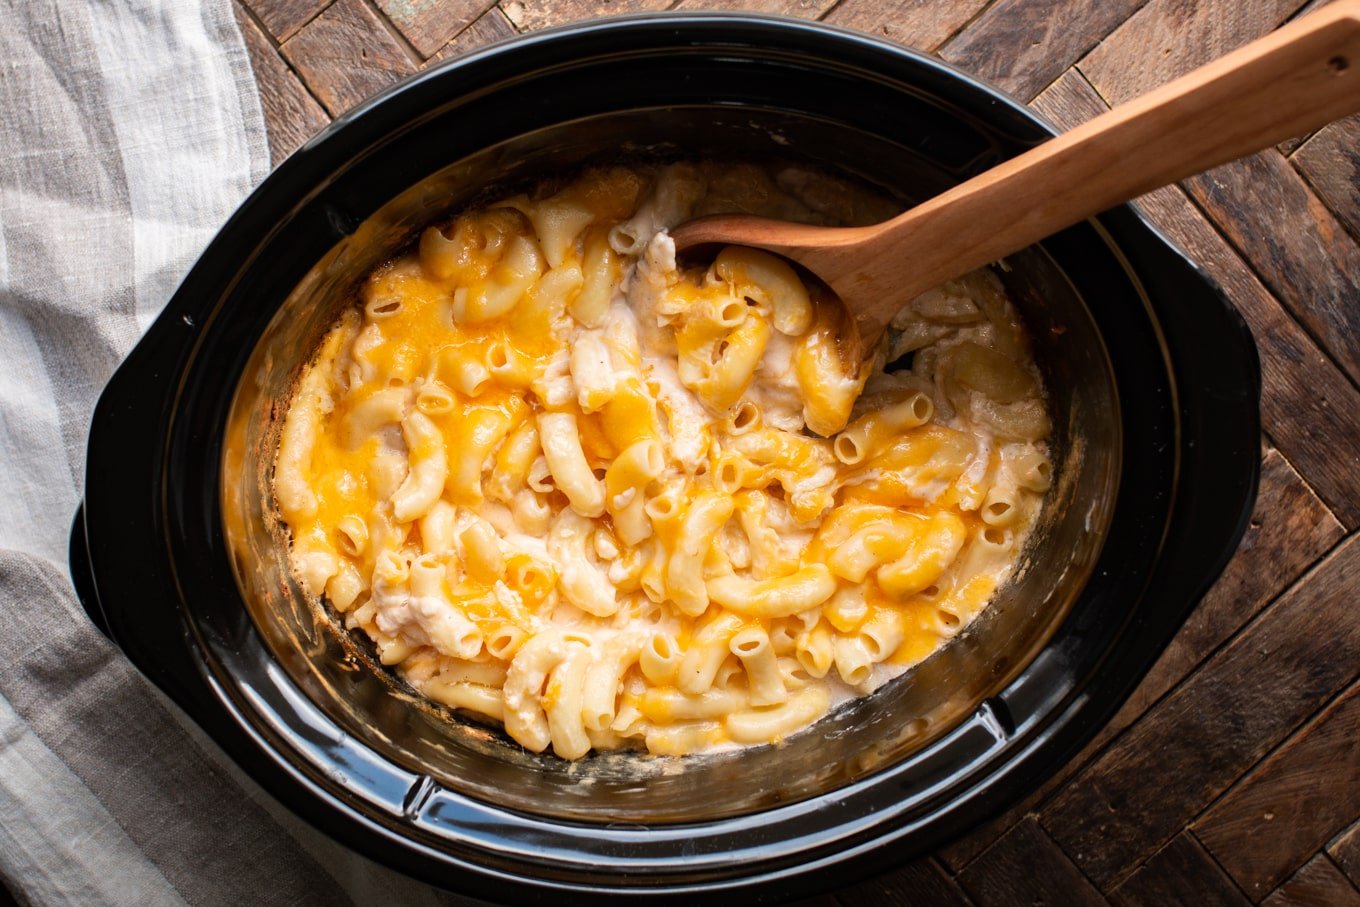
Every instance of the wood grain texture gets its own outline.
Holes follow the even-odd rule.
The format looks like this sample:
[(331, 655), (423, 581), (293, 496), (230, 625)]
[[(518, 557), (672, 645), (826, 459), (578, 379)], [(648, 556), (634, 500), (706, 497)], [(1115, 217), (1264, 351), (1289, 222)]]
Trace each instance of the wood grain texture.
[(1360, 684), (1337, 700), (1227, 794), (1192, 827), (1196, 836), (1253, 900), (1264, 897), (1321, 848), (1360, 812)]
[(257, 81), (262, 109), (266, 123), (272, 165), (276, 166), (304, 142), (331, 122), (325, 112), (284, 61), (261, 29), (238, 5), (237, 18)]
[(1037, 907), (1049, 905), (1056, 907), (1082, 907), (1107, 904), (1100, 893), (1033, 819), (1026, 819), (1010, 831), (959, 874), (959, 881), (970, 896), (978, 903), (1000, 907)]
[(1024, 100), (1032, 99), (1098, 43), (1147, 0), (1056, 0), (1042, 5), (1028, 0), (999, 0), (940, 49), (943, 59), (987, 80)]
[(1108, 102), (1116, 105), (1161, 85), (1276, 28), (1304, 4), (1302, 0), (1254, 0), (1243, 4), (1234, 0), (1205, 0), (1196, 3), (1183, 0), (1150, 0), (1081, 61), (1078, 66)]
[(1356, 887), (1360, 888), (1360, 821), (1357, 821), (1328, 844), (1326, 851)]
[[(956, 872), (1056, 791), (1081, 767), (1171, 690), (1220, 645), (1278, 595), (1297, 576), (1340, 539), (1345, 532), (1277, 450), (1269, 449), (1264, 454), (1258, 499), (1242, 543), (1222, 576), (1189, 618), (1187, 623), (1119, 712), (1074, 759), (1041, 788), (999, 818), (978, 828), (942, 850), (939, 856)], [(1261, 570), (1261, 563), (1275, 564), (1278, 569)]]
[(722, 10), (737, 10), (812, 19), (819, 18), (835, 4), (836, 0), (681, 0), (672, 8), (677, 11)]
[(493, 6), (480, 16), (436, 53), (425, 65), (431, 65), (476, 49), (516, 35), (516, 31), (499, 7)]
[[(1347, 528), (1360, 526), (1360, 471), (1356, 451), (1360, 449), (1360, 395), (1265, 287), (1229, 243), (1179, 189), (1165, 188), (1141, 197), (1136, 206), (1207, 271), (1248, 321), (1260, 350), (1263, 375), (1262, 413), (1264, 426), (1284, 454)], [(1034, 102), (1037, 109), (1067, 129), (1097, 114), (1105, 105), (1081, 73), (1068, 72)]]
[(933, 907), (970, 907), (971, 903), (958, 884), (934, 860), (918, 860), (882, 876), (840, 890), (835, 897), (843, 907), (863, 907), (868, 904), (877, 907), (917, 907), (924, 904)]
[(422, 57), (429, 57), (494, 5), (494, 0), (373, 0), (377, 5)]
[(1061, 130), (1070, 130), (1108, 111), (1109, 106), (1079, 70), (1072, 68), (1063, 73), (1029, 103), (1030, 108), (1044, 116)]
[(1360, 379), (1360, 248), (1292, 166), (1274, 148), (1187, 180), (1187, 188), (1295, 316), (1354, 379)]
[(375, 15), (361, 0), (339, 0), (280, 47), (282, 53), (333, 117), (338, 116), (376, 92), (415, 71), (415, 66), (407, 53)]
[(1180, 189), (1170, 187), (1140, 198), (1138, 208), (1196, 261), (1216, 281), (1249, 324), (1260, 352), (1263, 379), (1262, 424), (1285, 456), (1348, 530), (1360, 525), (1360, 472), (1355, 451), (1360, 450), (1360, 392), (1341, 374), (1224, 239), (1203, 217)]
[(1292, 161), (1328, 208), (1347, 228), (1353, 238), (1360, 238), (1360, 116), (1352, 116), (1324, 128), (1302, 145), (1292, 157)]
[(1360, 537), (1352, 537), (1268, 609), (1231, 643), (1120, 738), (1040, 812), (1040, 822), (1052, 837), (1102, 890), (1113, 887), (1353, 678), (1360, 655), (1360, 621), (1353, 620), (1353, 594), (1360, 580)]
[(1120, 907), (1163, 907), (1170, 904), (1192, 904), (1196, 907), (1248, 907), (1251, 903), (1190, 833), (1184, 831), (1153, 856), (1111, 893), (1111, 903)]
[[(1128, 725), (1177, 684), (1279, 594), (1299, 575), (1339, 541), (1346, 531), (1278, 451), (1270, 448), (1264, 455), (1258, 499), (1242, 542), (1226, 569), (1107, 730), (1116, 730)], [(1260, 569), (1263, 564), (1272, 565), (1270, 570)]]
[(1050, 780), (1016, 804), (993, 818), (978, 825), (959, 838), (938, 850), (936, 856), (949, 871), (957, 875), (1008, 832), (1027, 817), (1035, 815), (1035, 809), (1065, 782), (1089, 756), (1083, 759), (1084, 754), (1074, 758), (1061, 768)]
[(243, 0), (244, 4), (249, 7), (275, 41), (280, 42), (286, 40), (327, 6), (333, 0)]
[[(1360, 377), (1360, 340), (1355, 331), (1360, 293), (1346, 276), (1360, 272), (1360, 251), (1277, 151), (1271, 150), (1188, 181), (1188, 187), (1278, 295), (1353, 377)], [(1231, 13), (1214, 3), (1186, 4), (1153, 0), (1081, 63), (1081, 69), (1104, 98), (1117, 104), (1275, 27), (1302, 5), (1296, 0), (1270, 0), (1233, 6)]]
[(1324, 854), (1319, 854), (1302, 867), (1288, 880), (1262, 902), (1262, 907), (1360, 907), (1360, 893), (1333, 862)]
[(520, 31), (529, 31), (585, 19), (634, 13), (662, 11), (668, 9), (673, 0), (501, 0), (500, 7), (514, 27)]
[(838, 26), (860, 30), (919, 50), (934, 51), (970, 21), (975, 15), (986, 7), (988, 0), (882, 0), (882, 2), (843, 2), (826, 15), (824, 21)]
[[(905, 302), (951, 278), (1014, 253), (1088, 217), (1147, 192), (1264, 147), (1300, 188), (1304, 182), (1272, 146), (1280, 140), (1360, 110), (1360, 75), (1330, 61), (1360, 58), (1360, 7), (1338, 4), (1290, 25), (999, 164), (882, 223), (864, 227), (830, 228), (741, 215), (713, 215), (671, 229), (677, 250), (704, 243), (734, 243), (777, 252), (802, 265), (826, 282), (841, 300), (857, 325), (860, 355), (842, 350), (854, 362), (871, 350)], [(1329, 294), (1307, 313), (1307, 323), (1318, 330), (1345, 321)], [(1297, 256), (1281, 255), (1286, 272), (1314, 246), (1305, 235)], [(1345, 332), (1328, 329), (1322, 339), (1336, 352)], [(1360, 341), (1354, 347), (1360, 373)], [(1292, 283), (1306, 282), (1301, 272)]]
[[(1264, 454), (1260, 490), (1251, 521), (1239, 549), (1222, 576), (1126, 704), (1094, 741), (1048, 784), (997, 819), (980, 827), (940, 852), (946, 864), (957, 871), (1031, 811), (1072, 772), (1124, 728), (1133, 723), (1218, 646), (1277, 595), (1342, 536), (1345, 530), (1279, 452), (1272, 449)], [(1071, 128), (1107, 109), (1079, 72), (1068, 71), (1031, 104), (1061, 128)], [(1217, 236), (1202, 218), (1194, 215), (1200, 235)], [(1180, 194), (1180, 210), (1193, 211)], [(1260, 570), (1261, 563), (1276, 565), (1278, 569)], [(1156, 195), (1177, 197), (1174, 189)], [(1239, 262), (1236, 271), (1245, 273)]]
[[(1308, 134), (1293, 137), (1281, 143), (1277, 147), (1281, 153), (1287, 156), (1291, 154), (1312, 135)], [(1335, 0), (1311, 0), (1305, 6), (1292, 15), (1291, 20), (1310, 13)]]

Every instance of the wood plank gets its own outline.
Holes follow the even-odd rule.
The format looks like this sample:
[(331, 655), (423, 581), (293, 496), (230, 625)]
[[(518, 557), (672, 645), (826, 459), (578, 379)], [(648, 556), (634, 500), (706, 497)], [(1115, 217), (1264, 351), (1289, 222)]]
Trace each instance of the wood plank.
[(1360, 380), (1360, 284), (1360, 248), (1279, 152), (1273, 148), (1187, 180), (1186, 187), (1253, 266), (1270, 289), (1319, 340), (1321, 344), (1355, 380)]
[(1193, 825), (1194, 834), (1252, 899), (1263, 898), (1360, 814), (1360, 685), (1354, 686), (1253, 771)]
[(325, 112), (284, 61), (259, 26), (238, 6), (233, 4), (257, 82), (262, 109), (266, 123), (272, 165), (276, 166), (304, 142), (331, 122)]
[(1058, 128), (1065, 131), (1073, 129), (1091, 119), (1108, 111), (1109, 107), (1079, 70), (1073, 68), (1067, 70), (1028, 104), (1030, 108), (1047, 118)]
[[(1287, 156), (1292, 154), (1306, 141), (1313, 136), (1311, 134), (1296, 137), (1281, 143), (1277, 147), (1281, 153)], [(1310, 0), (1310, 2), (1291, 17), (1288, 21), (1293, 21), (1302, 16), (1307, 15), (1335, 0)]]
[(1028, 816), (1034, 816), (1038, 806), (1064, 784), (1090, 756), (1084, 751), (1058, 770), (1048, 781), (1014, 806), (994, 818), (980, 824), (961, 837), (939, 849), (935, 855), (949, 871), (957, 875), (1008, 832)]
[[(1280, 143), (1275, 147), (1283, 154), (1287, 156), (1291, 155), (1315, 133), (1297, 136)], [(1312, 11), (1318, 7), (1334, 0), (1314, 0), (1287, 21), (1291, 21)]]
[[(1220, 578), (1124, 706), (1083, 751), (1041, 788), (997, 819), (979, 827), (939, 852), (946, 865), (956, 872), (1039, 805), (1125, 728), (1131, 725), (1228, 638), (1253, 617), (1345, 534), (1341, 527), (1277, 450), (1270, 448), (1264, 454), (1258, 499), (1242, 543)], [(1260, 570), (1262, 564), (1273, 564), (1274, 570)]]
[(1122, 907), (1161, 907), (1168, 904), (1192, 904), (1198, 907), (1248, 907), (1251, 903), (1190, 833), (1183, 832), (1145, 863), (1111, 893), (1111, 902)]
[(884, 0), (884, 2), (847, 2), (835, 7), (823, 20), (838, 26), (860, 30), (920, 50), (935, 51), (986, 6), (989, 0), (932, 0), (926, 3), (919, 0)]
[(1161, 85), (1276, 28), (1304, 5), (1304, 0), (1254, 0), (1250, 4), (1232, 0), (1204, 0), (1190, 3), (1183, 0), (1151, 0), (1084, 58), (1078, 66), (1105, 99), (1112, 104), (1121, 103)]
[(1327, 851), (1329, 855), (1356, 886), (1360, 888), (1360, 821), (1357, 821), (1328, 844)]
[(673, 0), (502, 0), (500, 6), (509, 21), (520, 31), (529, 31), (589, 18), (668, 9)]
[(252, 11), (275, 41), (280, 43), (286, 40), (324, 9), (333, 0), (242, 0)]
[(1335, 1), (1336, 0), (1310, 0), (1306, 4), (1290, 17), (1288, 21), (1293, 21), (1303, 16), (1310, 14)]
[[(1352, 384), (1340, 374), (1225, 240), (1178, 188), (1166, 188), (1139, 198), (1136, 206), (1211, 275), (1250, 324), (1261, 354), (1263, 374), (1262, 412), (1264, 425), (1285, 455), (1348, 529), (1360, 524), (1360, 395)], [(1062, 127), (1070, 129), (1103, 111), (1103, 102), (1080, 73), (1068, 72), (1035, 101), (1034, 107)]]
[(672, 8), (678, 11), (724, 10), (733, 11), (737, 10), (812, 19), (819, 18), (835, 5), (838, 0), (681, 0)]
[[(1213, 650), (1262, 609), (1304, 570), (1341, 538), (1345, 530), (1279, 452), (1271, 448), (1264, 453), (1260, 490), (1251, 521), (1239, 549), (1223, 574), (1119, 713), (1083, 752), (1037, 792), (995, 820), (980, 827), (942, 850), (939, 856), (956, 872), (1034, 809), (1073, 772), (1177, 684)], [(1070, 128), (1107, 109), (1079, 73), (1068, 71), (1031, 105), (1063, 128)], [(1216, 235), (1200, 217), (1201, 228), (1211, 236)], [(1260, 570), (1261, 563), (1270, 563), (1275, 569)], [(1182, 209), (1190, 207), (1181, 194)], [(1239, 262), (1236, 270), (1246, 273)]]
[(1292, 162), (1309, 182), (1317, 195), (1347, 228), (1353, 237), (1360, 238), (1360, 115), (1354, 115), (1323, 128), (1298, 149), (1291, 158)]
[(1325, 854), (1319, 854), (1304, 866), (1291, 878), (1262, 902), (1262, 907), (1360, 907), (1360, 893)]
[(1140, 198), (1138, 208), (1196, 261), (1217, 282), (1250, 325), (1260, 353), (1263, 379), (1262, 408), (1263, 426), (1283, 453), (1347, 529), (1360, 525), (1360, 394), (1251, 272), (1223, 237), (1207, 222), (1179, 188), (1167, 188)]
[(431, 65), (460, 55), (481, 47), (512, 37), (518, 34), (499, 7), (492, 6), (465, 29), (459, 33), (433, 56), (425, 65)]
[[(1102, 94), (1114, 104), (1145, 92), (1265, 34), (1284, 23), (1326, 4), (1329, 0), (1314, 0), (1301, 8), (1298, 0), (1270, 0), (1266, 3), (1241, 4), (1228, 2), (1189, 4), (1163, 0), (1135, 16), (1078, 65), (1084, 70), (1101, 71), (1102, 77), (1096, 82)], [(1308, 137), (1300, 136), (1280, 144), (1281, 152), (1287, 154)], [(1122, 64), (1137, 67), (1136, 71), (1118, 72)]]
[(1352, 619), (1354, 590), (1360, 582), (1360, 536), (1354, 536), (1286, 593), (1193, 676), (1130, 729), (1040, 811), (1040, 823), (1096, 884), (1107, 889), (1117, 884), (1148, 855), (1175, 834), (1236, 779), (1352, 679), (1360, 656), (1360, 622)]
[(423, 58), (427, 59), (494, 5), (494, 0), (375, 0), (376, 4), (392, 23)]
[(1147, 0), (1053, 0), (1038, 4), (1031, 0), (1001, 0), (990, 7), (941, 48), (940, 54), (945, 60), (989, 81), (1023, 100), (1030, 100), (1097, 44)]
[(416, 67), (407, 53), (372, 11), (360, 0), (339, 0), (280, 47), (282, 53), (332, 116), (338, 116), (373, 94), (415, 71)]
[(1026, 819), (1010, 831), (959, 874), (958, 879), (965, 890), (975, 901), (988, 907), (1033, 907), (1047, 904), (1081, 907), (1088, 905), (1105, 905), (1106, 901), (1068, 857), (1033, 819)]
[[(1360, 380), (1359, 293), (1350, 275), (1360, 272), (1360, 248), (1340, 229), (1336, 221), (1274, 148), (1187, 181), (1186, 185), (1267, 283), (1353, 377)], [(1213, 3), (1189, 5), (1153, 0), (1083, 61), (1079, 68), (1110, 103), (1120, 103), (1274, 28), (1302, 5), (1298, 0), (1271, 0), (1232, 7), (1232, 14)]]
[[(1313, 493), (1279, 452), (1271, 447), (1264, 455), (1258, 498), (1247, 531), (1223, 575), (1201, 602), (1114, 721), (1113, 727), (1127, 727), (1253, 617), (1346, 534), (1344, 528)], [(1272, 569), (1261, 569), (1267, 563)]]
[(839, 890), (835, 895), (842, 907), (861, 907), (866, 904), (875, 907), (915, 907), (920, 904), (935, 907), (970, 907), (971, 903), (955, 880), (951, 878), (932, 860), (926, 859), (912, 862), (898, 869), (873, 879)]

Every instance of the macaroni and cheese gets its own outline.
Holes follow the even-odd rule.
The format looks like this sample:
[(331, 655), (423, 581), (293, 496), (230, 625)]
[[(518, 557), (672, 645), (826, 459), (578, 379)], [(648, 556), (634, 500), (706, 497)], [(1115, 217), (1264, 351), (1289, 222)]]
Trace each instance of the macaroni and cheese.
[(708, 210), (740, 210), (822, 221), (844, 218), (845, 198), (802, 170), (678, 163), (591, 170), (575, 180), (469, 212), (424, 231), (415, 250), (377, 269), (302, 374), (283, 423), (273, 482), (278, 508), (292, 534), (291, 562), (306, 593), (323, 598), (372, 641), (379, 658), (428, 699), (497, 722), (521, 746), (575, 760), (593, 749), (640, 748), (664, 755), (773, 742), (808, 726), (843, 699), (868, 693), (935, 651), (977, 616), (1012, 569), (1051, 480), (1045, 395), (1022, 325), (994, 275), (981, 270), (918, 297), (895, 319), (892, 344), (862, 369), (842, 364), (836, 344), (837, 313), (775, 255), (730, 246), (703, 267), (680, 267), (665, 229)]

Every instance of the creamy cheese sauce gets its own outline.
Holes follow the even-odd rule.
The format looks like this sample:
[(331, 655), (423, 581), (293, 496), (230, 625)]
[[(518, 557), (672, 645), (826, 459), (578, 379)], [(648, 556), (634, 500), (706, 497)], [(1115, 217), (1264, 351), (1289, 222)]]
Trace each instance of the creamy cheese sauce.
[[(574, 760), (593, 749), (639, 748), (670, 755), (773, 742), (807, 727), (840, 702), (869, 693), (929, 655), (973, 620), (1010, 574), (1051, 481), (1045, 396), (1023, 327), (995, 276), (984, 270), (921, 295), (894, 320), (892, 344), (854, 374), (835, 350), (835, 313), (809, 295), (787, 264), (761, 252), (728, 248), (709, 267), (681, 268), (666, 229), (702, 212), (753, 211), (812, 222), (877, 221), (891, 212), (870, 194), (802, 169), (705, 164), (600, 169), (425, 230), (417, 249), (375, 271), (305, 370), (287, 411), (274, 475), (277, 504), (292, 533), (291, 561), (305, 591), (328, 601), (412, 687), (436, 702), (498, 722), (524, 747)], [(911, 353), (911, 368), (885, 375), (882, 364)]]

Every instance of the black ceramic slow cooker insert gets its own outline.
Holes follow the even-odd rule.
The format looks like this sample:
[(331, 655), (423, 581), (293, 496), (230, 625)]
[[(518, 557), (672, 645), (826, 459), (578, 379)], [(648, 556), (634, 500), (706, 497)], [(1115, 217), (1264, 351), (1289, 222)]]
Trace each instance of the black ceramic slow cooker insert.
[(1257, 486), (1259, 369), (1248, 329), (1202, 272), (1126, 206), (1106, 213), (1007, 260), (1001, 274), (1031, 329), (1055, 414), (1056, 487), (1015, 578), (970, 630), (906, 676), (780, 745), (678, 760), (599, 753), (577, 763), (527, 753), (495, 731), (457, 719), (412, 695), (314, 613), (288, 574), (267, 487), (279, 406), (309, 352), (364, 273), (411, 242), (423, 225), (495, 191), (594, 162), (680, 156), (801, 161), (869, 183), (909, 204), (1042, 142), (1053, 130), (1013, 100), (929, 58), (869, 37), (793, 20), (704, 14), (599, 21), (515, 39), (411, 78), (340, 120), (289, 158), (243, 205), (215, 239), (103, 394), (92, 425), (86, 498), (72, 536), (72, 572), (90, 617), (249, 773), (289, 807), (355, 849), (438, 885), (499, 900), (591, 893), (780, 898), (840, 886), (935, 848), (1036, 788), (1116, 711), (1226, 562), (1242, 533)]

